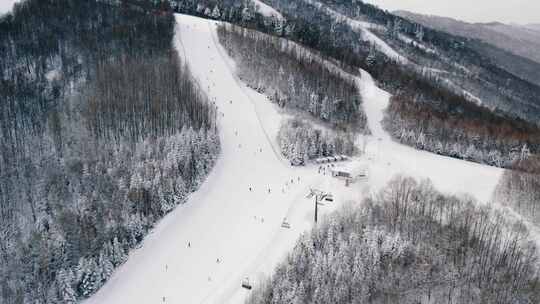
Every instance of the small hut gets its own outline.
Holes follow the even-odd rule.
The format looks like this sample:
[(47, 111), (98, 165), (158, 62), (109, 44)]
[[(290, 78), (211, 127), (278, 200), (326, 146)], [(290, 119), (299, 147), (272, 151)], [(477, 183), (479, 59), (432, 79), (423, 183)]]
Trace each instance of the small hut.
[(368, 179), (368, 170), (366, 165), (360, 162), (351, 162), (341, 165), (342, 166), (337, 166), (331, 169), (332, 176), (336, 178), (345, 180), (347, 184), (353, 183), (357, 181), (364, 180)]

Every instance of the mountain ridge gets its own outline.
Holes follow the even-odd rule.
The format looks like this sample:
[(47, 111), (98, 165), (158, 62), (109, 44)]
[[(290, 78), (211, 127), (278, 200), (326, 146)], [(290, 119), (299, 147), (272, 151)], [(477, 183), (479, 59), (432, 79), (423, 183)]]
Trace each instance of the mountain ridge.
[(514, 54), (534, 61), (540, 64), (540, 32), (534, 32), (535, 26), (530, 27), (526, 26), (515, 26), (499, 22), (479, 23), (470, 23), (453, 18), (441, 16), (420, 14), (403, 10), (394, 11), (396, 15), (435, 29), (444, 31), (456, 35), (473, 39), (478, 39), (510, 52)]

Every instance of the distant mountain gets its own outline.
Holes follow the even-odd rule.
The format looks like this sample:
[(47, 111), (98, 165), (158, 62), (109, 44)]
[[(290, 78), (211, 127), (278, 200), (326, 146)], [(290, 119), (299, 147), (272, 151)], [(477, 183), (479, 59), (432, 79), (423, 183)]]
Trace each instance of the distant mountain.
[[(520, 42), (525, 43), (540, 44), (540, 25), (537, 25), (536, 30), (532, 24), (531, 27), (512, 24), (507, 24), (496, 22), (493, 23), (482, 24), (478, 24), (484, 28), (506, 35), (514, 39), (520, 40)], [(540, 50), (536, 50), (535, 56), (540, 54)], [(516, 54), (524, 56), (518, 53)], [(535, 58), (529, 58), (534, 59)]]
[(540, 32), (540, 23), (536, 23), (538, 24), (529, 24), (525, 26), (527, 28), (533, 30), (537, 32)]
[(474, 39), (478, 39), (484, 42), (495, 46), (512, 53), (540, 63), (540, 24), (534, 24), (526, 26), (509, 25), (497, 22), (487, 23), (469, 23), (446, 17), (418, 14), (406, 11), (396, 11), (394, 13), (402, 17), (429, 27), (456, 35)]

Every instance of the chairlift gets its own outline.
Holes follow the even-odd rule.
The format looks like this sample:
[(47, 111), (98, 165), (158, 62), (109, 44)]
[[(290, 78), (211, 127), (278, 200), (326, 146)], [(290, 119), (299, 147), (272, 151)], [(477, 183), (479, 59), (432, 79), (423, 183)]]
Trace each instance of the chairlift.
[(310, 193), (305, 197), (307, 198), (311, 198), (315, 196), (319, 199), (321, 194), (323, 193), (319, 190), (314, 189), (310, 188)]
[(243, 289), (244, 288), (250, 290), (252, 289), (252, 285), (250, 284), (249, 279), (247, 276), (244, 280), (243, 278), (241, 285)]
[(291, 227), (290, 223), (288, 222), (286, 218), (284, 218), (282, 223), (281, 226), (283, 228), (285, 228), (290, 229)]

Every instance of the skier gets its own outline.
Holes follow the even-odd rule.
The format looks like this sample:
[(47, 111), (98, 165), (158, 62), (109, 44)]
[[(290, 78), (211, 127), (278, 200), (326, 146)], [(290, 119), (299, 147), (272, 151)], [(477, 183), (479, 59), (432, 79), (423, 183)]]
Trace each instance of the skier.
[(189, 241), (188, 243), (188, 248), (192, 247), (191, 246), (191, 243)]
[(252, 192), (252, 187), (249, 187), (249, 191)]
[(220, 259), (218, 258), (216, 259), (216, 263), (220, 264), (218, 263), (220, 263)]

